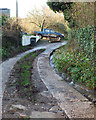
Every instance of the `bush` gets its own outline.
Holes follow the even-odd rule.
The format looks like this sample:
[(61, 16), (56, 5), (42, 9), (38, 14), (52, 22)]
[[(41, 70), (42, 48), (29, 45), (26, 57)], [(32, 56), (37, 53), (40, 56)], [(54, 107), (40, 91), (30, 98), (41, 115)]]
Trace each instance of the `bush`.
[[(86, 27), (88, 28), (80, 28), (77, 30), (71, 30), (71, 40), (66, 47), (60, 49), (55, 52), (54, 59), (53, 59), (57, 69), (62, 72), (67, 72), (75, 82), (79, 82), (86, 85), (86, 86), (94, 89), (95, 87), (96, 89), (96, 84), (95, 79), (96, 81), (95, 66), (95, 59), (94, 59), (96, 56), (94, 51), (95, 47), (94, 34), (94, 28), (91, 26)], [(72, 39), (73, 37), (73, 41)]]
[(91, 26), (86, 27), (88, 28), (80, 28), (77, 30), (76, 30), (75, 34), (76, 32), (75, 37), (76, 39), (79, 47), (82, 51), (82, 52), (86, 53), (87, 56), (92, 56), (94, 51), (95, 44), (94, 37), (94, 28)]
[[(96, 87), (96, 85), (95, 78), (96, 80), (95, 70), (94, 66), (93, 61), (91, 61), (88, 57), (84, 56), (85, 55), (79, 52), (78, 54), (76, 50), (72, 51), (73, 50), (68, 51), (64, 51), (64, 49), (61, 50), (58, 50), (56, 51), (54, 56), (54, 60), (53, 60), (55, 64), (57, 69), (62, 72), (67, 72), (75, 82), (81, 82), (81, 83), (86, 85), (87, 87), (94, 88)], [(60, 53), (57, 52), (59, 51)]]
[[(21, 52), (23, 48), (21, 46), (21, 41), (22, 43), (21, 37), (22, 39), (21, 28), (19, 24), (17, 27), (16, 20), (15, 18), (11, 18), (6, 16), (3, 16), (1, 17), (2, 21), (2, 26), (1, 25), (0, 27), (2, 27), (2, 44), (2, 48), (0, 48), (0, 55), (2, 55), (2, 60), (6, 60), (8, 58), (12, 57), (17, 54), (19, 53), (17, 52), (21, 53), (19, 52), (21, 48)], [(18, 41), (19, 46), (17, 49), (17, 42)], [(18, 26), (18, 30), (17, 28)]]

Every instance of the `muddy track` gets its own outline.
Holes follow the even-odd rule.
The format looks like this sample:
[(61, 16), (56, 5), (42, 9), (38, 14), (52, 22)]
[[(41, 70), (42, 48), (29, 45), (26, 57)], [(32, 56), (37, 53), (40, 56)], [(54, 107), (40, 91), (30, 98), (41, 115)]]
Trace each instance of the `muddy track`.
[(53, 115), (53, 113), (57, 115), (56, 116), (58, 115), (59, 118), (67, 118), (67, 117), (64, 111), (62, 111), (62, 109), (58, 106), (57, 102), (59, 102), (54, 98), (53, 98), (52, 94), (49, 92), (45, 85), (42, 81), (38, 73), (37, 66), (37, 61), (38, 57), (34, 60), (33, 64), (32, 69), (33, 67), (32, 71), (32, 75), (31, 79), (33, 86), (33, 92), (32, 97), (33, 95), (33, 100), (31, 101), (27, 99), (23, 96), (24, 97), (20, 97), (20, 95), (19, 95), (15, 85), (14, 84), (16, 80), (15, 69), (15, 68), (12, 69), (9, 79), (6, 85), (7, 85), (4, 93), (3, 100), (3, 116), (1, 117), (6, 118), (25, 118), (30, 117), (31, 113), (35, 111), (36, 113), (34, 114), (37, 114), (37, 112), (47, 112)]

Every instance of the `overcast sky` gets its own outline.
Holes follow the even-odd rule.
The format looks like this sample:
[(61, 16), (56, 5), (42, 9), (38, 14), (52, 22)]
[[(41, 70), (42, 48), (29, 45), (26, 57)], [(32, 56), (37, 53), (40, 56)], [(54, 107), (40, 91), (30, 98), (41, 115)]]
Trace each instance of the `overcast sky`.
[[(26, 17), (26, 16), (29, 10), (30, 11), (31, 11), (33, 7), (34, 8), (39, 8), (40, 10), (41, 6), (46, 5), (46, 1), (48, 0), (18, 0), (18, 16), (22, 18), (23, 16), (23, 18)], [(0, 3), (0, 8), (9, 8), (11, 13), (11, 17), (15, 17), (16, 15), (16, 0), (1, 0)]]

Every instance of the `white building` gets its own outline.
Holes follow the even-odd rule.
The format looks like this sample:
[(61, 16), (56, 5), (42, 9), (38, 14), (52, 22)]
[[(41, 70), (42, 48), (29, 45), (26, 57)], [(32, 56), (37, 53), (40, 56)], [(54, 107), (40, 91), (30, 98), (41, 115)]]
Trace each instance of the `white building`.
[(0, 15), (3, 16), (1, 15), (10, 16), (10, 9), (6, 8), (0, 8)]

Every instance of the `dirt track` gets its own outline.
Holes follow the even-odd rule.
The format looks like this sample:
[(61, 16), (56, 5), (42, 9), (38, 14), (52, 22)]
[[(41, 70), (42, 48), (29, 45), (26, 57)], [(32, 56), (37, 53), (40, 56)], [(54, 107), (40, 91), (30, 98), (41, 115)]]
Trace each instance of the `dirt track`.
[[(30, 116), (30, 112), (35, 111), (43, 112), (45, 111), (50, 112), (51, 116), (55, 116), (55, 118), (57, 114), (53, 113), (55, 112), (59, 112), (59, 117), (66, 117), (65, 113), (60, 108), (57, 104), (57, 103), (56, 99), (53, 98), (51, 94), (47, 89), (43, 82), (41, 81), (36, 69), (36, 59), (35, 61), (33, 67), (34, 65), (34, 69), (31, 71), (33, 72), (32, 76), (34, 83), (33, 81), (35, 88), (36, 94), (34, 94), (34, 103), (26, 101), (26, 99), (24, 99), (18, 98), (18, 96), (16, 88), (14, 86), (10, 87), (6, 87), (5, 84), (7, 81), (14, 80), (14, 71), (13, 67), (17, 60), (18, 60), (22, 57), (28, 53), (38, 49), (45, 48), (49, 48), (55, 45), (55, 46), (61, 43), (51, 43), (51, 44), (46, 41), (43, 41), (43, 43), (41, 42), (39, 42), (37, 46), (32, 50), (30, 50), (26, 52), (15, 57), (8, 60), (3, 63), (3, 76), (2, 78), (3, 84), (3, 90), (4, 94), (3, 101), (3, 117), (13, 118), (16, 117), (23, 117)], [(11, 76), (9, 79), (10, 71), (11, 72)], [(14, 108), (14, 104), (18, 106), (16, 106)], [(29, 103), (27, 104), (25, 106), (25, 103)], [(48, 112), (48, 114), (47, 116), (50, 116)], [(52, 110), (49, 109), (53, 108), (52, 109)], [(19, 110), (19, 111), (16, 110), (20, 109)], [(5, 75), (6, 73), (6, 76), (4, 76)], [(5, 93), (4, 91), (5, 88)], [(22, 108), (17, 108), (20, 107)], [(55, 110), (54, 108), (55, 106)], [(23, 108), (23, 112), (22, 110)], [(39, 82), (36, 82), (37, 81)]]

